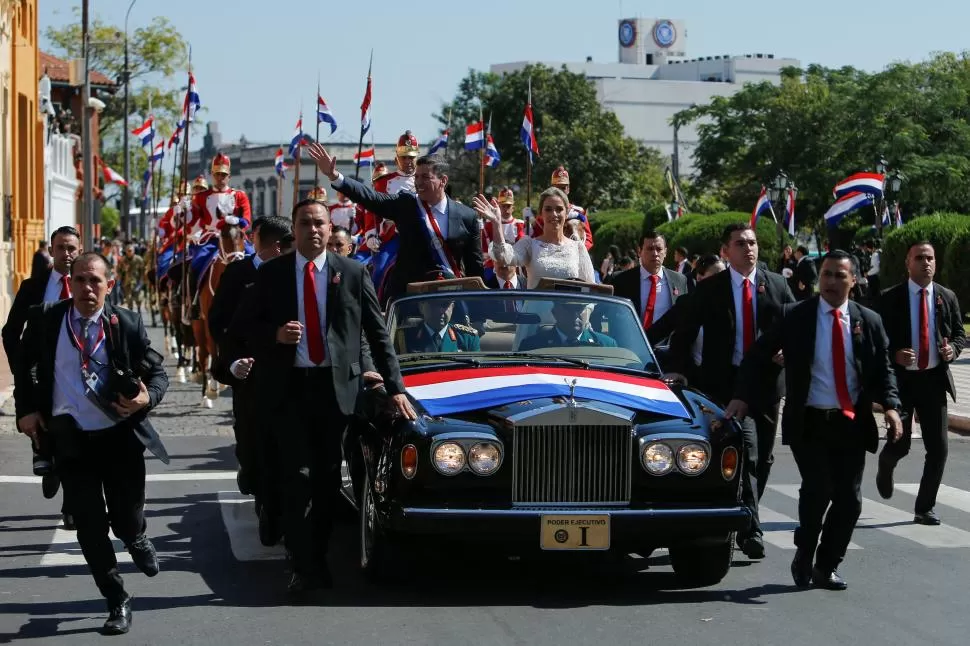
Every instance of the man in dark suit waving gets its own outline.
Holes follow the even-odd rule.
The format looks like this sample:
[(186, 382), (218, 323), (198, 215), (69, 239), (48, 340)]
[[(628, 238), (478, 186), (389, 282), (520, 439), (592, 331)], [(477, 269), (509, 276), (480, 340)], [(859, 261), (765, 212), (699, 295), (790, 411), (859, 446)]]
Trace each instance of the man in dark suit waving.
[(71, 279), (72, 299), (33, 308), (22, 341), (22, 347), (15, 364), (15, 399), (18, 429), (33, 439), (43, 435), (50, 436), (68, 507), (75, 516), (79, 544), (98, 588), (108, 603), (109, 617), (103, 629), (109, 634), (127, 633), (131, 620), (130, 597), (124, 589), (108, 528), (125, 544), (136, 566), (148, 576), (155, 576), (160, 569), (154, 547), (146, 535), (145, 505), (145, 447), (167, 464), (168, 456), (146, 415), (160, 402), (168, 386), (160, 355), (152, 349), (139, 314), (112, 306), (104, 300), (114, 285), (106, 259), (90, 251), (74, 260)]
[(889, 348), (898, 381), (904, 424), (903, 436), (900, 442), (886, 444), (881, 452), (876, 480), (878, 490), (885, 499), (893, 494), (893, 471), (898, 461), (910, 451), (914, 410), (918, 414), (926, 453), (923, 472), (915, 504), (914, 522), (926, 525), (938, 525), (941, 521), (934, 509), (946, 462), (948, 424), (947, 393), (956, 400), (956, 390), (949, 364), (958, 357), (966, 342), (960, 307), (955, 293), (935, 281), (936, 258), (933, 246), (928, 241), (919, 241), (910, 246), (906, 259), (908, 279), (882, 293), (880, 310), (889, 339)]
[(336, 159), (321, 145), (314, 143), (307, 149), (322, 173), (328, 177), (337, 191), (378, 215), (396, 223), (401, 246), (395, 265), (381, 299), (393, 299), (405, 294), (408, 283), (422, 281), (435, 271), (446, 277), (483, 276), (484, 264), (478, 217), (474, 210), (449, 198), (445, 192), (448, 180), (446, 161), (435, 155), (421, 157), (416, 161), (415, 183), (416, 195), (404, 192), (392, 195), (380, 193), (354, 179), (344, 177), (336, 168)]
[[(697, 386), (723, 406), (732, 398), (742, 358), (758, 337), (771, 327), (781, 316), (783, 304), (795, 302), (786, 281), (781, 275), (758, 267), (758, 243), (755, 233), (747, 222), (727, 226), (722, 235), (722, 254), (728, 259), (729, 269), (697, 284), (679, 325), (672, 337), (669, 363), (673, 372), (684, 374), (693, 368), (693, 343), (702, 327), (704, 332)], [(758, 513), (758, 502), (764, 492), (772, 463), (780, 398), (785, 394), (781, 366), (773, 363), (758, 375), (759, 398), (751, 403), (751, 414), (743, 421), (745, 458), (744, 478), (742, 482), (743, 501), (752, 513), (752, 525), (747, 536), (738, 535), (738, 543), (749, 558), (764, 558), (764, 548)]]
[(383, 378), (384, 385), (396, 412), (411, 420), (417, 417), (405, 393), (399, 367), (369, 276), (361, 263), (326, 251), (332, 227), (326, 205), (316, 200), (304, 200), (294, 207), (293, 225), (296, 253), (285, 254), (262, 265), (257, 273), (251, 310), (240, 312), (231, 326), (245, 335), (261, 377), (263, 402), (280, 446), (282, 475), (285, 493), (283, 519), (286, 544), (292, 555), (293, 571), (288, 590), (296, 598), (312, 590), (333, 585), (325, 558), (340, 484), (341, 439), (350, 417), (354, 414), (362, 375), (362, 336), (366, 338), (374, 363)]
[(790, 446), (802, 478), (799, 499), (799, 525), (795, 533), (796, 553), (790, 569), (796, 585), (803, 587), (812, 582), (818, 587), (843, 591), (848, 585), (835, 569), (844, 557), (862, 506), (861, 487), (866, 451), (875, 452), (880, 438), (871, 405), (878, 402), (884, 408), (891, 441), (899, 438), (902, 432), (896, 382), (890, 363), (888, 341), (879, 315), (849, 300), (849, 294), (856, 282), (853, 257), (839, 249), (824, 256), (819, 284), (821, 294), (793, 306), (758, 341), (744, 359), (736, 388), (736, 399), (727, 406), (725, 416), (743, 418), (751, 403), (758, 401), (758, 374), (773, 365), (773, 359), (780, 350), (784, 357), (787, 396), (782, 423), (782, 441)]

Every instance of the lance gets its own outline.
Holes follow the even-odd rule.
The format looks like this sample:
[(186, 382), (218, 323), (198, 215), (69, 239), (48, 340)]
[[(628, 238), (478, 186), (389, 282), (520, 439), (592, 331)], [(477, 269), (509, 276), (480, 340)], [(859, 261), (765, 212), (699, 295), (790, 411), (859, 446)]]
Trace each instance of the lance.
[[(181, 278), (182, 288), (180, 292), (179, 313), (181, 317), (186, 318), (185, 306), (187, 302), (189, 263), (187, 250), (189, 229), (188, 222), (191, 211), (191, 205), (188, 212), (182, 214), (182, 238), (181, 242), (182, 252), (182, 267)], [(187, 89), (185, 105), (185, 143), (182, 150), (183, 154), (181, 176), (185, 181), (189, 176), (188, 165), (189, 161), (190, 135), (192, 120), (188, 103), (188, 89)], [(189, 51), (189, 72), (191, 75), (191, 45)]]
[[(359, 180), (360, 164), (360, 158), (362, 151), (363, 140), (367, 130), (370, 128), (369, 117), (371, 98), (372, 72), (373, 49), (371, 49), (365, 96), (361, 106), (361, 127), (355, 171), (355, 180)], [(365, 129), (365, 117), (367, 117), (367, 126)]]
[[(479, 194), (484, 194), (484, 184), (485, 166), (484, 157), (487, 144), (487, 133), (484, 133), (483, 137), (482, 146), (480, 147), (479, 180)], [(483, 125), (483, 115), (481, 102), (479, 100), (479, 124)]]
[(302, 109), (300, 115), (300, 129), (296, 146), (294, 152), (295, 163), (294, 164), (293, 199), (293, 205), (295, 206), (300, 200), (299, 186), (300, 178), (301, 154), (302, 139), (303, 135), (302, 126)]
[[(318, 70), (317, 99), (315, 100), (316, 108), (315, 110), (316, 114), (315, 142), (319, 144), (320, 138), (320, 119), (319, 115), (320, 85), (320, 76)], [(314, 188), (318, 187), (319, 177), (319, 169), (315, 163), (314, 165)]]

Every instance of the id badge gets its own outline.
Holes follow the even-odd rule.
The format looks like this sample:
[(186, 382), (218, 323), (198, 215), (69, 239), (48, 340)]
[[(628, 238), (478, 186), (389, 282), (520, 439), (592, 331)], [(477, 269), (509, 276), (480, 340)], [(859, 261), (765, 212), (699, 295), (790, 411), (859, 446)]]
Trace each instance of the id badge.
[(89, 391), (96, 393), (100, 392), (98, 388), (100, 382), (98, 376), (95, 372), (90, 372), (85, 379), (85, 383)]

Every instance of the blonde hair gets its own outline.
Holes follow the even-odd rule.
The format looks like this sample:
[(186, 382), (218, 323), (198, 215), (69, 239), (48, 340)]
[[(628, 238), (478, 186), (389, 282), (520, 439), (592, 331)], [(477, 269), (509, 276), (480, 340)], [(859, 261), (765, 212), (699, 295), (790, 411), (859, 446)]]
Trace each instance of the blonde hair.
[(552, 197), (556, 197), (562, 200), (564, 206), (568, 209), (570, 203), (568, 197), (565, 192), (557, 187), (553, 186), (544, 190), (539, 196), (538, 211), (541, 214), (543, 207), (545, 201)]

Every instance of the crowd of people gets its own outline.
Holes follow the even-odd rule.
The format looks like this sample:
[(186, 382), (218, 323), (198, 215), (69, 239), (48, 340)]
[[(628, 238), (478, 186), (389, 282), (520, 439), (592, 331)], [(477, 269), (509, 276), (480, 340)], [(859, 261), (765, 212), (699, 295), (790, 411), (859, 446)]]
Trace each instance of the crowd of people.
[[(137, 314), (150, 271), (162, 277), (181, 263), (180, 244), (190, 245), (192, 299), (214, 262), (226, 265), (205, 318), (218, 348), (211, 371), (232, 388), (240, 491), (257, 495), (260, 539), (269, 546), (284, 538), (293, 569), (287, 589), (296, 598), (333, 584), (325, 555), (340, 482), (341, 436), (359, 410), (361, 392), (383, 387), (395, 416), (416, 418), (382, 314), (387, 303), (404, 295), (409, 284), (437, 279), (479, 277), (492, 289), (533, 289), (544, 277), (606, 283), (631, 303), (670, 380), (684, 380), (706, 394), (740, 424), (745, 447), (741, 499), (751, 514), (751, 528), (737, 536), (737, 546), (752, 560), (766, 556), (758, 508), (771, 472), (781, 399), (786, 397), (781, 438), (790, 446), (803, 481), (792, 573), (795, 583), (839, 590), (848, 586), (838, 571), (860, 512), (865, 453), (879, 447), (872, 403), (882, 406), (890, 440), (880, 453), (877, 486), (884, 498), (893, 495), (893, 468), (910, 449), (914, 410), (920, 417), (927, 457), (913, 520), (926, 525), (940, 524), (934, 509), (946, 459), (946, 395), (956, 396), (947, 366), (965, 346), (962, 316), (954, 293), (935, 281), (935, 249), (924, 241), (910, 246), (906, 261), (907, 280), (881, 294), (872, 287), (879, 254), (869, 254), (869, 268), (842, 250), (828, 251), (817, 264), (805, 247), (786, 249), (777, 272), (761, 263), (755, 230), (743, 223), (727, 226), (716, 249), (674, 249), (670, 264), (665, 236), (648, 230), (634, 250), (609, 249), (596, 271), (590, 253), (593, 241), (586, 211), (570, 202), (568, 171), (557, 169), (533, 212), (518, 220), (511, 190), (461, 203), (448, 195), (448, 163), (436, 155), (421, 156), (409, 132), (398, 145), (398, 169), (368, 185), (342, 175), (327, 148), (313, 142), (306, 150), (339, 199), (330, 206), (321, 187), (296, 204), (290, 217), (252, 217), (246, 194), (230, 187), (230, 160), (221, 154), (212, 162), (212, 187), (197, 179), (159, 223), (159, 247), (103, 240), (99, 252), (82, 252), (78, 232), (68, 226), (53, 232), (49, 249), (39, 249), (33, 277), (22, 284), (2, 335), (15, 377), (18, 426), (34, 442), (35, 472), (45, 476), (45, 495), (56, 495), (55, 479), (63, 483), (65, 521), (72, 522), (96, 583), (109, 605), (108, 632), (128, 632), (132, 612), (108, 537), (109, 526), (125, 544), (139, 570), (153, 577), (160, 568), (144, 520), (144, 449), (168, 459), (147, 415), (164, 395), (168, 381)], [(447, 346), (436, 344), (438, 351), (479, 351), (475, 328), (467, 328)], [(451, 312), (422, 312), (429, 329), (450, 325)], [(575, 338), (556, 339), (564, 345), (589, 343), (589, 330), (579, 329)], [(227, 249), (237, 231), (244, 231), (245, 248)], [(858, 301), (857, 286), (868, 283), (867, 308)]]

